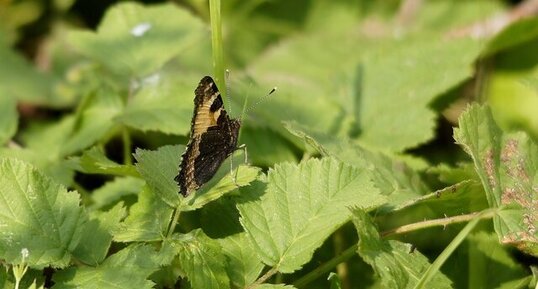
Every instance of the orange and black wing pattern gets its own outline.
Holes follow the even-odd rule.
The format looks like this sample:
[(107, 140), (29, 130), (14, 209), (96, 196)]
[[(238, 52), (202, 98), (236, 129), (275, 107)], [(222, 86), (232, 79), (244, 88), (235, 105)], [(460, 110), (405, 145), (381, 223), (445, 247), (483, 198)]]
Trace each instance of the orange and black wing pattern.
[(194, 110), (191, 126), (190, 138), (185, 152), (182, 156), (179, 173), (175, 179), (179, 185), (181, 194), (187, 196), (195, 191), (201, 186), (212, 178), (224, 160), (232, 154), (237, 148), (237, 142), (240, 126), (240, 121), (236, 119), (230, 119), (225, 111), (221, 95), (215, 83), (211, 77), (205, 76), (200, 82), (195, 91)]

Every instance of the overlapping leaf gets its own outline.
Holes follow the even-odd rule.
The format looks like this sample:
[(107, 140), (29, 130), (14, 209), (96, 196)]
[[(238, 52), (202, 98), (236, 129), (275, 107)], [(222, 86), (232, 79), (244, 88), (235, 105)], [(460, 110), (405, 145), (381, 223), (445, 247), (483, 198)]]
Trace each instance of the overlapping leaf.
[(2, 95), (1, 90), (0, 91), (0, 144), (4, 144), (13, 137), (17, 129), (18, 121), (18, 116), (16, 108), (16, 103), (15, 99), (6, 95)]

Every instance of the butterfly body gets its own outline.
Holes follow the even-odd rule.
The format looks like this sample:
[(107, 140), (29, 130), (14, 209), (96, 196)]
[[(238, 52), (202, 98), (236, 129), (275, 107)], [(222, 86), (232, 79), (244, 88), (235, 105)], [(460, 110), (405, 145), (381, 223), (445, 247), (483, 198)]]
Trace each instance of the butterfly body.
[(205, 76), (200, 82), (195, 91), (194, 110), (191, 126), (190, 138), (185, 152), (182, 156), (179, 173), (175, 179), (179, 185), (181, 194), (186, 196), (192, 193), (213, 177), (224, 160), (232, 154), (237, 148), (237, 144), (240, 126), (241, 124), (239, 120), (230, 118), (224, 109), (221, 95), (215, 83), (211, 77)]

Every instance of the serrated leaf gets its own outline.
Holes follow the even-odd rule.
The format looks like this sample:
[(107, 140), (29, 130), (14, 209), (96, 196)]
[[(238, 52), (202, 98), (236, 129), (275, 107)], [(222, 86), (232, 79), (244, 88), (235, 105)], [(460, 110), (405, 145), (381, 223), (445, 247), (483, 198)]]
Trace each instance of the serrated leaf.
[(209, 289), (218, 288), (230, 288), (229, 280), (225, 270), (225, 263), (226, 261), (218, 242), (209, 238), (200, 230), (196, 230), (184, 235), (175, 235), (169, 241), (175, 252), (178, 256), (181, 268), (188, 279), (192, 288), (205, 288)]
[(225, 268), (228, 274), (232, 287), (230, 288), (245, 288), (254, 282), (261, 272), (264, 266), (260, 259), (256, 257), (256, 252), (250, 242), (245, 232), (226, 237), (218, 240), (226, 257), (226, 264)]
[(331, 156), (356, 167), (372, 171), (372, 178), (376, 187), (380, 189), (381, 193), (389, 198), (389, 202), (388, 206), (397, 206), (402, 203), (419, 197), (429, 192), (429, 190), (425, 183), (421, 180), (419, 173), (413, 170), (400, 160), (392, 158), (382, 153), (368, 150), (356, 142), (348, 138), (344, 137), (336, 138), (315, 130), (290, 122), (284, 124), (289, 132), (302, 139), (308, 145), (324, 156)]
[(317, 249), (330, 234), (349, 219), (351, 212), (345, 208), (351, 206), (359, 206), (367, 208), (377, 207), (385, 202), (378, 189), (374, 188), (368, 172), (342, 163), (332, 158), (326, 158), (321, 160), (311, 159), (298, 165), (294, 165), (286, 163), (279, 165), (269, 171), (267, 189), (262, 186), (250, 187), (247, 194), (255, 199), (238, 205), (241, 216), (241, 222), (263, 262), (284, 273), (293, 272), (310, 260), (315, 249)]
[(140, 149), (136, 149), (135, 158), (137, 161), (136, 167), (141, 176), (145, 179), (148, 185), (155, 194), (171, 207), (177, 207), (180, 201), (178, 184), (173, 180), (178, 174), (181, 155), (184, 150), (184, 146), (180, 145), (171, 146), (170, 145), (160, 147), (157, 151), (151, 151)]
[(55, 273), (53, 279), (56, 284), (53, 288), (62, 289), (70, 289), (74, 288), (87, 289), (114, 288), (135, 288), (148, 289), (153, 288), (154, 283), (146, 279), (150, 274), (158, 269), (158, 264), (153, 260), (156, 254), (150, 246), (139, 246), (135, 245), (126, 248), (109, 257), (98, 267), (74, 267)]
[(173, 210), (156, 195), (146, 187), (138, 194), (138, 201), (130, 209), (129, 216), (121, 224), (120, 228), (113, 233), (115, 241), (122, 242), (149, 241), (155, 241), (162, 240), (166, 233), (172, 216)]
[(490, 207), (495, 208), (503, 206), (508, 206), (494, 217), (494, 226), (500, 241), (514, 246), (530, 254), (538, 256), (538, 231), (534, 228), (538, 227), (538, 213), (535, 202), (538, 197), (538, 162), (538, 146), (526, 135), (522, 133), (503, 133), (493, 119), (490, 109), (485, 106), (472, 105), (465, 113), (460, 116), (458, 129), (455, 129), (454, 136), (457, 141), (473, 159), (476, 169), (485, 189), (488, 201)]
[(83, 152), (82, 156), (78, 157), (72, 157), (70, 160), (73, 167), (79, 171), (84, 173), (95, 174), (106, 174), (124, 176), (129, 176), (140, 177), (140, 176), (135, 167), (131, 165), (125, 165), (119, 164), (111, 160), (104, 154), (103, 150), (97, 147), (93, 147)]
[(397, 45), (392, 49), (381, 53), (377, 51), (365, 57), (358, 85), (360, 90), (356, 98), (356, 108), (355, 115), (359, 128), (359, 140), (373, 147), (398, 152), (416, 146), (429, 140), (433, 137), (435, 122), (435, 113), (427, 107), (433, 99), (472, 76), (472, 68), (480, 47), (479, 42), (468, 39), (446, 41), (427, 39), (423, 39), (403, 45)]
[[(354, 209), (352, 219), (358, 232), (359, 238), (358, 253), (364, 261), (371, 265), (380, 277), (383, 286), (387, 288), (413, 288), (429, 267), (430, 263), (426, 257), (416, 250), (411, 253), (411, 245), (396, 241), (390, 241), (382, 240), (372, 220), (364, 210), (360, 209)], [(439, 271), (428, 284), (426, 288), (452, 288), (450, 280)]]
[(92, 209), (98, 209), (112, 204), (121, 198), (128, 195), (134, 195), (139, 193), (142, 189), (145, 183), (142, 179), (130, 177), (119, 177), (111, 181), (106, 183), (101, 187), (93, 191), (91, 195), (91, 198), (93, 202)]
[(0, 91), (0, 144), (2, 145), (12, 138), (17, 130), (18, 122), (17, 104), (14, 98), (8, 96), (2, 95), (1, 90)]
[(79, 195), (75, 192), (68, 192), (64, 187), (45, 176), (39, 171), (30, 165), (15, 159), (0, 159), (0, 212), (0, 225), (2, 229), (0, 233), (0, 257), (10, 263), (21, 264), (21, 250), (25, 249), (29, 251), (27, 262), (30, 266), (40, 268), (47, 266), (62, 267), (67, 265), (71, 256), (71, 252), (76, 246), (81, 233), (81, 228), (84, 216), (79, 204)]
[(193, 106), (194, 90), (199, 80), (199, 75), (193, 76), (175, 71), (160, 71), (148, 77), (140, 83), (141, 88), (136, 93), (129, 101), (125, 109), (115, 120), (118, 121), (134, 129), (145, 131), (157, 131), (169, 134), (187, 135), (190, 129)]
[(72, 32), (68, 37), (69, 43), (82, 53), (98, 61), (111, 69), (116, 73), (128, 76), (144, 76), (154, 71), (188, 47), (197, 42), (204, 33), (204, 24), (188, 12), (172, 4), (155, 5), (147, 7), (137, 3), (120, 3), (108, 10), (98, 28), (96, 33), (85, 31)]
[(82, 235), (79, 243), (73, 252), (74, 257), (88, 265), (96, 266), (104, 260), (110, 247), (112, 240), (112, 236), (111, 232), (118, 226), (121, 219), (125, 217), (126, 211), (122, 204), (119, 204), (107, 212), (96, 212), (90, 215), (90, 219), (85, 224), (82, 230)]

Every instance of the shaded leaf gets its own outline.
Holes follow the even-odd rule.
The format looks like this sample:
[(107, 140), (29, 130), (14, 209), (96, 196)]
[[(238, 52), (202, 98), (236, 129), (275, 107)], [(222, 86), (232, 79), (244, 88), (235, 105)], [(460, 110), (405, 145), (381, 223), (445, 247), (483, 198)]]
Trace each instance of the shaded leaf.
[(527, 18), (516, 21), (505, 28), (502, 31), (495, 35), (495, 37), (489, 41), (483, 53), (484, 57), (485, 56), (491, 55), (500, 51), (508, 48), (513, 47), (524, 42), (532, 40), (538, 37), (538, 19), (534, 18)]
[(73, 256), (84, 263), (91, 265), (96, 266), (104, 260), (110, 247), (112, 240), (112, 236), (111, 232), (118, 227), (121, 219), (125, 217), (126, 211), (122, 204), (119, 204), (107, 212), (98, 212), (91, 214), (88, 222), (86, 222), (82, 230), (82, 235), (79, 243), (73, 252)]
[(121, 223), (119, 228), (113, 233), (115, 241), (122, 242), (149, 241), (155, 241), (162, 240), (166, 234), (172, 216), (173, 210), (156, 195), (146, 187), (138, 194), (138, 202), (131, 206), (129, 216)]
[(106, 183), (101, 187), (93, 191), (91, 195), (91, 198), (93, 202), (92, 209), (97, 209), (113, 204), (121, 198), (128, 195), (133, 195), (137, 194), (142, 191), (142, 189), (145, 183), (144, 181), (138, 178), (130, 177), (118, 177), (111, 181)]

